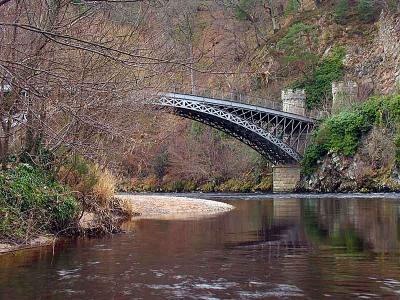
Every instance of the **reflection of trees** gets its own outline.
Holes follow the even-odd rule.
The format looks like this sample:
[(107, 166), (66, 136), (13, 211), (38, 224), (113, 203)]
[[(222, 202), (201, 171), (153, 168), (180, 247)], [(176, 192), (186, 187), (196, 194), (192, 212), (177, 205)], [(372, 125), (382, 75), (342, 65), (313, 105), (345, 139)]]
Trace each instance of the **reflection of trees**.
[(321, 246), (329, 246), (349, 252), (359, 251), (367, 249), (377, 253), (383, 253), (399, 249), (399, 221), (398, 204), (394, 201), (379, 199), (320, 199), (316, 200), (306, 200), (302, 201), (303, 224), (306, 235), (312, 242)]
[[(139, 223), (140, 232), (153, 231), (161, 237), (154, 240), (153, 249), (157, 249), (161, 253), (169, 252), (173, 253), (177, 247), (191, 248), (193, 252), (212, 242), (216, 245), (241, 246), (281, 244), (290, 247), (299, 247), (312, 245), (316, 247), (333, 249), (338, 253), (348, 253), (369, 250), (378, 253), (391, 251), (399, 249), (399, 217), (398, 206), (395, 201), (375, 199), (273, 199), (245, 201), (241, 200), (229, 202), (238, 207), (233, 211), (220, 217), (196, 221), (145, 221)], [(177, 235), (180, 239), (180, 244), (175, 244)]]

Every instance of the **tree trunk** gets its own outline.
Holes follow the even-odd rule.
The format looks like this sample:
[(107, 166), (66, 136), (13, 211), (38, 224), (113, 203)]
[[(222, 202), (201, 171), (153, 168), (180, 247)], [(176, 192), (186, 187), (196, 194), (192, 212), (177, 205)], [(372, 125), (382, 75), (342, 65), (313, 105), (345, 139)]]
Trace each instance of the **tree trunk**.
[(2, 135), (0, 139), (0, 160), (2, 168), (4, 169), (6, 168), (7, 160), (10, 154), (9, 151), (10, 146), (11, 126), (11, 122), (12, 122), (9, 117), (7, 120), (1, 120), (2, 130)]
[(191, 90), (192, 94), (195, 94), (196, 92), (195, 80), (194, 67), (194, 61), (193, 46), (191, 41), (189, 45), (190, 57), (190, 72), (191, 86)]
[(275, 5), (273, 0), (269, 0), (269, 13), (272, 21), (273, 31), (276, 32), (280, 29), (280, 26), (276, 11)]

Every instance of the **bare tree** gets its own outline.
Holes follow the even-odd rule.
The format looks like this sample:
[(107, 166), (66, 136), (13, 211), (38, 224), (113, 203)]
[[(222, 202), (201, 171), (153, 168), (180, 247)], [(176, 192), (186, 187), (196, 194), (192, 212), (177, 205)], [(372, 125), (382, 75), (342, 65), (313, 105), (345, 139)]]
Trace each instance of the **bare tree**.
[[(112, 4), (99, 2), (75, 5), (69, 0), (35, 1), (12, 1), (1, 3), (0, 10), (0, 71), (1, 79), (0, 102), (0, 119), (2, 127), (0, 138), (0, 157), (4, 166), (6, 158), (10, 155), (10, 140), (17, 131), (22, 140), (21, 148), (31, 155), (36, 155), (42, 143), (54, 150), (66, 146), (70, 149), (75, 149), (92, 156), (99, 153), (107, 147), (108, 140), (127, 139), (135, 128), (134, 119), (143, 100), (150, 98), (157, 89), (160, 82), (153, 79), (162, 76), (175, 65), (185, 66), (165, 57), (165, 49), (155, 42), (147, 40), (138, 26), (115, 24), (106, 6)], [(128, 5), (147, 5), (142, 3)]]

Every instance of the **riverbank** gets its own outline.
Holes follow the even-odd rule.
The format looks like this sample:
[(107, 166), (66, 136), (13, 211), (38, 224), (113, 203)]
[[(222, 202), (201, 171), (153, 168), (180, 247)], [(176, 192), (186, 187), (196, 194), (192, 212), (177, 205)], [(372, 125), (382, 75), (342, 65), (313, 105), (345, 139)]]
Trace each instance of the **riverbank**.
[(68, 234), (48, 233), (41, 233), (24, 241), (11, 241), (3, 239), (0, 239), (0, 255), (21, 250), (49, 246), (54, 245), (61, 238), (67, 238), (81, 236), (102, 236), (107, 233), (114, 233), (121, 232), (121, 224), (131, 216), (136, 214), (132, 211), (124, 211), (123, 215), (119, 210), (107, 211), (107, 215), (90, 212), (84, 212), (74, 228), (70, 228)]
[(222, 202), (184, 197), (164, 196), (153, 195), (131, 194), (120, 194), (115, 196), (123, 201), (127, 201), (131, 204), (134, 211), (139, 214), (139, 215), (132, 218), (159, 219), (182, 219), (206, 217), (227, 212), (235, 208), (233, 206)]
[(300, 191), (313, 192), (396, 192), (400, 191), (400, 96), (398, 93), (390, 96), (374, 97), (363, 103), (333, 115), (322, 122), (316, 131), (304, 155), (302, 162), (302, 169), (304, 177), (300, 187)]
[[(188, 219), (205, 217), (225, 213), (235, 208), (231, 205), (215, 201), (200, 199), (196, 199), (185, 197), (160, 196), (148, 195), (136, 195), (120, 194), (115, 196), (116, 199), (125, 204), (131, 210), (129, 214), (134, 219)], [(25, 243), (10, 243), (6, 241), (0, 241), (0, 255), (21, 250), (51, 245), (57, 242), (58, 235), (48, 234), (46, 235), (41, 235)], [(79, 229), (78, 234), (92, 234), (96, 235), (96, 231), (104, 232), (103, 226), (105, 226), (103, 219), (96, 214), (87, 212), (83, 214), (79, 222)], [(120, 226), (126, 218), (122, 218), (121, 215), (115, 212), (111, 217), (113, 226), (115, 230), (109, 230), (109, 232), (116, 232), (120, 231)]]

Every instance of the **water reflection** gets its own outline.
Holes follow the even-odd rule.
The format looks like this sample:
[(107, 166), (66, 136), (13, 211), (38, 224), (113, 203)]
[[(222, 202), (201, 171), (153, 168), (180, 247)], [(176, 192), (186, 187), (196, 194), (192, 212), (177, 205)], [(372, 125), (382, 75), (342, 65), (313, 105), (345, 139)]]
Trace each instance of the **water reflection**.
[(65, 244), (57, 245), (54, 257), (51, 249), (44, 249), (0, 257), (0, 299), (280, 299), (302, 298), (317, 299), (328, 297), (339, 299), (362, 298), (397, 299), (400, 294), (399, 215), (400, 203), (395, 199), (383, 199), (293, 198), (245, 200), (227, 197), (223, 200), (237, 207), (234, 211), (214, 218), (182, 221), (152, 220), (141, 220), (125, 224), (128, 233), (103, 239), (81, 239)]

